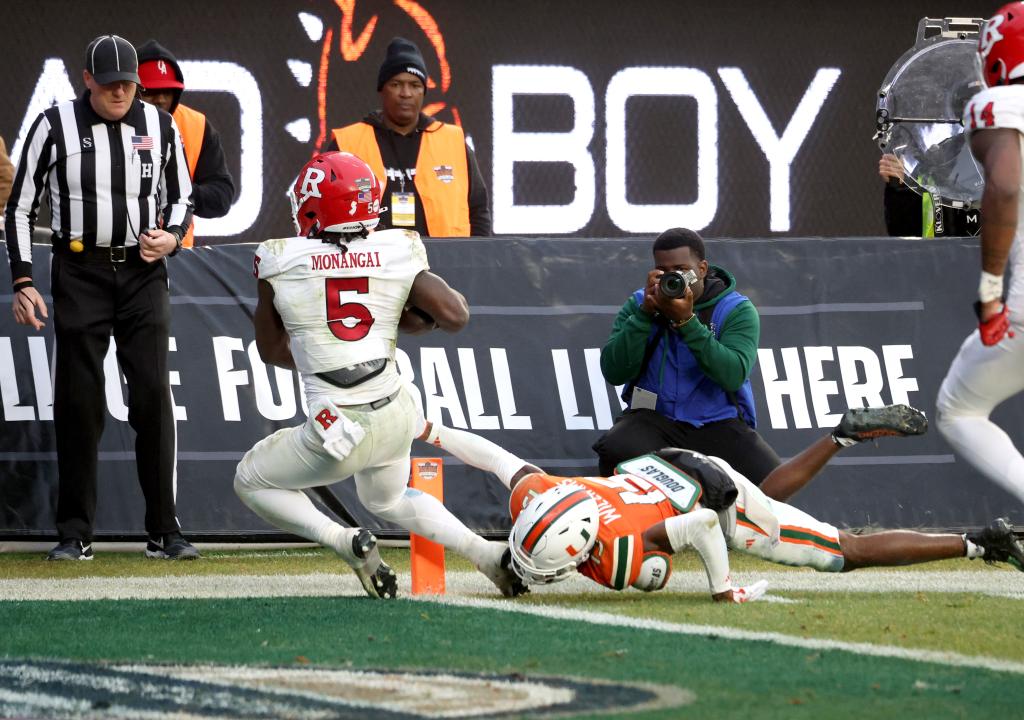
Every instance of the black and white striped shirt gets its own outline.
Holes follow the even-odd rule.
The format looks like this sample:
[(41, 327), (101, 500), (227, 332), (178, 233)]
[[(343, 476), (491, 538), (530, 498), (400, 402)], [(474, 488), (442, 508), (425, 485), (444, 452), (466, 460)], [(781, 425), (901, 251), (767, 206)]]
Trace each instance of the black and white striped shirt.
[(32, 231), (44, 190), (51, 210), (52, 241), (55, 251), (65, 250), (73, 239), (81, 239), (85, 248), (138, 245), (138, 236), (144, 229), (177, 227), (183, 235), (191, 222), (191, 182), (179, 132), (170, 115), (136, 98), (126, 116), (119, 121), (106, 121), (94, 112), (87, 91), (81, 98), (56, 105), (41, 113), (31, 128), (19, 163), (6, 212), (6, 237), (13, 278), (31, 276), (31, 245)]

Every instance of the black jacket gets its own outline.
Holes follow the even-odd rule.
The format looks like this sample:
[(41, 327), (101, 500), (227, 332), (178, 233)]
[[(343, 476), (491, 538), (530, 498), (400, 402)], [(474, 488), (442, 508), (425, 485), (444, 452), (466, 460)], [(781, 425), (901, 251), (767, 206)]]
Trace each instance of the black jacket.
[[(202, 144), (193, 175), (193, 193), (191, 198), (196, 216), (207, 218), (222, 217), (228, 213), (235, 196), (235, 185), (228, 169), (219, 134), (207, 118)], [(139, 64), (150, 61), (163, 60), (172, 68), (177, 80), (184, 83), (184, 78), (178, 62), (173, 54), (154, 40), (149, 40), (137, 49)], [(180, 103), (183, 90), (178, 89), (174, 91), (174, 101), (171, 107), (172, 115)]]

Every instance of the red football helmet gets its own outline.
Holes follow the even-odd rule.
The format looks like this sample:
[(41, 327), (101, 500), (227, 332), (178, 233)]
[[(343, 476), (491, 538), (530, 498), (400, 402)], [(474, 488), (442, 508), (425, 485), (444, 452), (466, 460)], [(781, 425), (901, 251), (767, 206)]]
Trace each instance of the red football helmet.
[(366, 163), (352, 153), (333, 151), (316, 155), (301, 170), (291, 194), (292, 210), (297, 232), (304, 237), (318, 236), (324, 233), (356, 233), (374, 228), (378, 224), (382, 189), (376, 176)]
[(1024, 77), (1024, 2), (1014, 2), (1003, 6), (986, 22), (979, 36), (978, 53), (982, 76), (987, 86), (991, 87), (1006, 84), (1013, 80)]

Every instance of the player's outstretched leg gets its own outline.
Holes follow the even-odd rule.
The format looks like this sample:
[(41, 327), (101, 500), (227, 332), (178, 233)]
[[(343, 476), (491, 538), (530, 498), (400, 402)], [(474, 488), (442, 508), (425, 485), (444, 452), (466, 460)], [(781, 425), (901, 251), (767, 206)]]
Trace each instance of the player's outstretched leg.
[(999, 518), (982, 530), (961, 534), (944, 533), (938, 534), (901, 530), (885, 531), (863, 535), (853, 535), (840, 530), (839, 536), (844, 558), (843, 572), (865, 567), (907, 565), (955, 557), (982, 558), (988, 563), (1005, 562), (1024, 572), (1024, 547), (1015, 534), (1013, 526), (1004, 518)]
[(1015, 534), (1013, 526), (1004, 518), (998, 518), (985, 528), (979, 531), (971, 532), (966, 535), (967, 540), (981, 548), (985, 552), (981, 556), (986, 563), (1005, 562), (1024, 572), (1024, 547)]
[(395, 598), (397, 593), (397, 577), (393, 569), (383, 562), (377, 547), (377, 538), (366, 528), (358, 528), (351, 539), (351, 552), (343, 552), (339, 550), (338, 554), (352, 567), (370, 598)]
[(833, 440), (839, 445), (844, 447), (881, 437), (892, 437), (922, 435), (928, 430), (928, 421), (923, 412), (907, 405), (899, 404), (870, 408), (853, 408), (846, 411), (839, 424), (832, 433)]

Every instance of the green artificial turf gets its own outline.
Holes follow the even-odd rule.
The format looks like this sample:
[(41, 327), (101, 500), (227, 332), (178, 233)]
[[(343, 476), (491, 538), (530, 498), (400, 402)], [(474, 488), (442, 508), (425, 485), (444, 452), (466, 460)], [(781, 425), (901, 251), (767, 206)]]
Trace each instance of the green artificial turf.
[[(835, 650), (810, 650), (760, 642), (708, 638), (632, 628), (613, 627), (406, 600), (379, 603), (362, 597), (149, 601), (0, 602), (0, 656), (153, 663), (233, 663), (275, 665), (311, 664), (355, 668), (420, 668), (538, 676), (574, 676), (675, 685), (697, 693), (694, 707), (629, 716), (639, 718), (670, 717), (847, 718), (920, 716), (928, 718), (1015, 717), (1024, 705), (1024, 685), (1020, 675), (861, 655)], [(703, 622), (715, 623), (727, 616), (744, 616), (749, 607), (704, 607)], [(985, 608), (974, 605), (963, 612), (981, 615)], [(615, 610), (604, 604), (594, 609)]]

